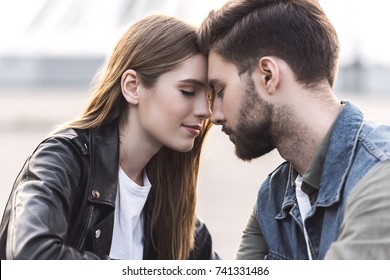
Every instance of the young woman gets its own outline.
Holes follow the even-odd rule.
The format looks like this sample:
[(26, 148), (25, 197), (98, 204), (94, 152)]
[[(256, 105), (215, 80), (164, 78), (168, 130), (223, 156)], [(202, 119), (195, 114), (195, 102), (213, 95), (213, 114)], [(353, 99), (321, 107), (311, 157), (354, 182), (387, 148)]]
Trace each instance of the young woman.
[(211, 238), (206, 226), (195, 217), (196, 187), (201, 147), (205, 136), (210, 126), (208, 119), (210, 112), (207, 94), (207, 66), (205, 57), (200, 54), (196, 29), (177, 19), (160, 15), (146, 17), (132, 25), (119, 41), (100, 76), (89, 105), (79, 118), (64, 125), (40, 144), (25, 164), (16, 180), (4, 214), (0, 229), (0, 255), (2, 259), (205, 259), (219, 258), (211, 248)]

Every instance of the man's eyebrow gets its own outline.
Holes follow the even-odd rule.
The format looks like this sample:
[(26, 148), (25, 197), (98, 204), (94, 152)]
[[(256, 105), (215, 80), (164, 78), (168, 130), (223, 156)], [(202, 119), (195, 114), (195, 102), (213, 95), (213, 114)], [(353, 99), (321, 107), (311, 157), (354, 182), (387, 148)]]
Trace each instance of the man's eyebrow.
[(203, 82), (199, 80), (195, 79), (187, 79), (183, 80), (180, 80), (180, 82), (185, 83), (196, 85), (200, 86), (201, 87), (206, 87), (206, 84)]
[(210, 81), (209, 79), (208, 85), (209, 83), (209, 87), (212, 89), (216, 89), (215, 88), (217, 81), (216, 79), (211, 79)]

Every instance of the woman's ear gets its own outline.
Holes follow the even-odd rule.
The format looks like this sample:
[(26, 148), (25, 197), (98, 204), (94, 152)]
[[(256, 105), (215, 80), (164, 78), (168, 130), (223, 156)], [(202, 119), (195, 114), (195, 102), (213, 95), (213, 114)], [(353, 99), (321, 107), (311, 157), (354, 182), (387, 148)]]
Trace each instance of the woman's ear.
[(260, 82), (262, 86), (266, 91), (268, 94), (273, 95), (276, 91), (277, 88), (280, 81), (280, 71), (279, 66), (277, 62), (274, 58), (269, 56), (266, 56), (261, 58), (258, 65), (258, 69), (260, 76)]
[(138, 88), (139, 82), (138, 77), (136, 71), (132, 69), (127, 69), (123, 74), (121, 80), (121, 87), (122, 93), (124, 97), (127, 101), (128, 102), (135, 105), (138, 104), (139, 100), (139, 95)]

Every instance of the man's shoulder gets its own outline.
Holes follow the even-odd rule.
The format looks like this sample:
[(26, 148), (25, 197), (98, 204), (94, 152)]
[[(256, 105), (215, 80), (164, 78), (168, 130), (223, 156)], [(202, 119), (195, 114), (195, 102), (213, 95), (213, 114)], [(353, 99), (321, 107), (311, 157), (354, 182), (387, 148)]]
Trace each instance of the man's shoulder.
[(269, 176), (276, 176), (285, 175), (287, 171), (288, 174), (289, 173), (291, 168), (291, 163), (288, 161), (284, 161), (269, 174)]
[(382, 123), (375, 122), (370, 120), (366, 120), (363, 125), (361, 132), (359, 135), (359, 140), (362, 144), (370, 153), (374, 155), (381, 160), (390, 160), (390, 125)]
[(273, 184), (282, 184), (286, 182), (287, 182), (291, 170), (291, 166), (290, 162), (286, 161), (282, 163), (271, 172), (263, 182), (261, 188), (272, 185)]

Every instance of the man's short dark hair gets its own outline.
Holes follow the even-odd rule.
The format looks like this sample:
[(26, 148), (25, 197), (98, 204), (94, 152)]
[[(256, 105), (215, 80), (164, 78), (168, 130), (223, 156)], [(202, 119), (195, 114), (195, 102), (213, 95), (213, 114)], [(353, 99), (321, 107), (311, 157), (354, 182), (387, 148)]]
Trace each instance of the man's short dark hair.
[(312, 0), (239, 0), (227, 2), (220, 10), (210, 12), (208, 16), (203, 22), (199, 30), (201, 45), (207, 55), (211, 49), (220, 55), (227, 61), (235, 64), (241, 73), (252, 72), (261, 57), (266, 56), (276, 56), (287, 62), (295, 74), (297, 81), (309, 87), (314, 86), (326, 79), (330, 86), (334, 85), (337, 69), (339, 50), (339, 44), (336, 31), (317, 2)]

